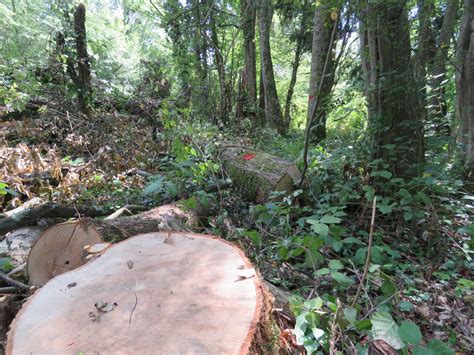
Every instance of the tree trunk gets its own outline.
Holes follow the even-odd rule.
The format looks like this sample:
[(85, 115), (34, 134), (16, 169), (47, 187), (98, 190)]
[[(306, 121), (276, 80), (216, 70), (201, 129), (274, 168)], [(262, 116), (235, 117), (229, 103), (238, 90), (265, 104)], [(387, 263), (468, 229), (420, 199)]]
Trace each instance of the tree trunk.
[(457, 110), (457, 115), (460, 123), (459, 132), (459, 140), (462, 146), (463, 154), (463, 161), (466, 169), (467, 177), (471, 182), (474, 178), (474, 0), (464, 0), (464, 12), (461, 25), (456, 56), (457, 62), (456, 68)]
[(264, 87), (263, 72), (261, 68), (259, 78), (259, 91), (258, 108), (258, 112), (259, 120), (262, 125), (265, 121), (265, 92)]
[(414, 80), (413, 69), (410, 64), (411, 54), (408, 20), (406, 1), (401, 0), (386, 2), (366, 2), (365, 11), (366, 22), (362, 27), (364, 31), (362, 51), (364, 72), (366, 73), (366, 88), (369, 116), (369, 128), (373, 142), (374, 158), (382, 159), (391, 165), (393, 173), (397, 175), (413, 175), (417, 173), (415, 166), (423, 160), (423, 143), (421, 115), (418, 111), (419, 103)]
[[(326, 127), (327, 109), (334, 81), (334, 51), (328, 53), (334, 21), (331, 18), (331, 7), (327, 1), (319, 3), (316, 7), (314, 19), (312, 49), (311, 72), (309, 90), (307, 118), (310, 121), (315, 101), (316, 94), (318, 97), (319, 105), (314, 120), (313, 127), (311, 127), (313, 140), (318, 143), (326, 138)], [(328, 62), (323, 84), (319, 93), (317, 91), (321, 81), (326, 58), (329, 53)]]
[(12, 323), (7, 342), (7, 354), (50, 353), (54, 354), (75, 353), (122, 353), (149, 354), (154, 353), (171, 354), (190, 353), (255, 354), (278, 353), (278, 349), (272, 349), (271, 340), (277, 335), (271, 321), (272, 298), (262, 282), (261, 278), (243, 252), (230, 243), (216, 237), (190, 233), (163, 232), (135, 236), (108, 248), (102, 255), (81, 267), (58, 276), (51, 280), (30, 298)]
[(265, 116), (267, 124), (276, 129), (281, 135), (286, 134), (285, 126), (278, 97), (274, 75), (270, 45), (270, 29), (272, 21), (273, 11), (271, 0), (258, 0), (259, 36), (260, 34), (260, 45), (261, 67), (263, 79), (263, 85), (265, 96)]
[(304, 30), (304, 15), (301, 15), (302, 17), (295, 52), (294, 60), (292, 64), (292, 73), (290, 82), (287, 93), (284, 114), (284, 119), (286, 128), (288, 129), (290, 125), (291, 121), (290, 113), (291, 107), (291, 103), (297, 78), (297, 74), (302, 54), (303, 54)]
[(215, 14), (210, 14), (210, 20), (211, 34), (212, 44), (214, 51), (214, 55), (216, 63), (218, 73), (220, 89), (220, 115), (222, 122), (227, 123), (229, 118), (230, 112), (232, 107), (231, 100), (231, 95), (229, 86), (226, 77), (225, 65), (224, 61), (219, 44), (215, 20), (213, 16)]
[(78, 97), (80, 109), (86, 114), (88, 111), (88, 102), (92, 93), (90, 66), (90, 59), (88, 55), (87, 49), (86, 26), (85, 28), (86, 10), (84, 4), (80, 4), (77, 8), (74, 15), (74, 29), (76, 37), (76, 45), (78, 69), (78, 85), (79, 83), (78, 92), (79, 90)]
[(256, 10), (255, 0), (241, 0), (240, 4), (241, 6), (242, 29), (244, 41), (244, 67), (241, 76), (241, 90), (240, 107), (238, 107), (238, 118), (249, 117), (255, 118), (257, 98), (256, 77), (256, 59), (255, 36)]
[(436, 46), (431, 21), (435, 6), (433, 2), (422, 0), (418, 0), (419, 21), (418, 36), (418, 47), (415, 56), (415, 70), (416, 82), (418, 86), (418, 91), (420, 98), (420, 104), (419, 111), (422, 115), (423, 122), (427, 122), (428, 115), (427, 104), (428, 106), (426, 86), (427, 82), (427, 67), (432, 64)]
[(443, 121), (447, 113), (447, 107), (445, 95), (446, 81), (446, 61), (448, 57), (448, 52), (456, 21), (456, 17), (459, 7), (459, 0), (448, 0), (446, 9), (439, 37), (438, 45), (436, 49), (431, 70), (431, 83), (430, 81), (431, 91), (430, 121), (436, 124), (436, 129), (438, 132), (442, 131), (448, 136), (450, 132), (450, 125)]

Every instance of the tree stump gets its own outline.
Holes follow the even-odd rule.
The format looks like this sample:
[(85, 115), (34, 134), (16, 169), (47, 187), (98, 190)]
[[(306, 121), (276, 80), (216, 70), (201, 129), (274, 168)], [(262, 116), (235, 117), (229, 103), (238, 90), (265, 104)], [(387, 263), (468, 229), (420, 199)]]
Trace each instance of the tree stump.
[(259, 203), (267, 202), (272, 192), (277, 191), (285, 191), (287, 195), (294, 191), (294, 184), (298, 183), (301, 178), (301, 173), (295, 165), (288, 161), (254, 149), (244, 146), (225, 146), (221, 152), (221, 158), (226, 171), (229, 176), (232, 180), (241, 190), (244, 198)]
[(260, 278), (242, 251), (230, 243), (212, 236), (188, 233), (161, 232), (135, 236), (110, 247), (98, 258), (74, 270), (55, 277), (33, 295), (24, 306), (13, 322), (8, 336), (7, 354), (45, 353), (55, 354), (74, 353), (105, 353), (168, 354), (186, 353), (233, 354), (268, 353), (267, 343), (273, 336), (270, 319), (271, 301), (262, 284)]

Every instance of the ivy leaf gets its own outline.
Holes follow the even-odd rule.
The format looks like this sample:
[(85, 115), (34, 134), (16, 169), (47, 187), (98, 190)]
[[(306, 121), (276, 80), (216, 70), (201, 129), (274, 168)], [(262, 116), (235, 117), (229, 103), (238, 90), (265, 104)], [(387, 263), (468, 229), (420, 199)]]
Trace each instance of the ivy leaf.
[(397, 350), (402, 349), (405, 345), (399, 335), (399, 329), (397, 325), (390, 314), (387, 312), (380, 311), (373, 314), (371, 318), (372, 328), (372, 332), (374, 340), (383, 340)]
[(418, 326), (414, 323), (410, 321), (402, 321), (399, 328), (399, 333), (398, 333), (400, 337), (404, 342), (415, 345), (421, 342), (422, 338), (422, 335), (420, 330)]

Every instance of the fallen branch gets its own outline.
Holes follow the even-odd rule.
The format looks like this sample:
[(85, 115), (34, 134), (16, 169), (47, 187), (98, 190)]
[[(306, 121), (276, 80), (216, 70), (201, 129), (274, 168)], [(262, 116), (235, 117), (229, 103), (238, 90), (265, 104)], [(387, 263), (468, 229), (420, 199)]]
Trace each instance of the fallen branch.
[[(72, 207), (53, 203), (45, 203), (45, 204), (31, 208), (27, 208), (17, 209), (18, 211), (14, 213), (9, 212), (10, 215), (5, 218), (0, 219), (0, 236), (2, 236), (7, 233), (18, 228), (37, 224), (38, 221), (43, 218), (69, 218), (85, 216), (90, 217), (98, 217), (106, 215), (110, 212), (109, 208), (98, 207), (94, 206), (76, 206)], [(4, 237), (0, 237), (2, 241)]]
[(361, 279), (355, 296), (351, 306), (353, 308), (358, 299), (362, 288), (364, 283), (367, 276), (368, 271), (370, 263), (372, 246), (373, 236), (375, 225), (376, 199), (376, 197), (374, 197), (372, 208), (372, 213), (370, 229), (368, 247), (366, 260), (364, 268), (364, 272)]
[(0, 280), (4, 281), (4, 282), (21, 290), (25, 291), (29, 291), (30, 289), (30, 287), (18, 281), (12, 279), (6, 275), (2, 272), (0, 272)]

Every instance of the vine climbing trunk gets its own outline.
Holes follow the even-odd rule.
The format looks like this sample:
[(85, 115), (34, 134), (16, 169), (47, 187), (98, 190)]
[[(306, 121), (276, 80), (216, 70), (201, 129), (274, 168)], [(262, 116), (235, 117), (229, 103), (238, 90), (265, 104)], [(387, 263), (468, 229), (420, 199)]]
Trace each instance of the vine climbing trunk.
[(407, 6), (405, 0), (378, 2), (365, 1), (365, 8), (362, 39), (362, 54), (365, 77), (369, 117), (369, 127), (373, 144), (374, 157), (382, 159), (391, 166), (392, 172), (397, 175), (416, 175), (418, 166), (423, 160), (423, 140), (421, 116), (418, 111), (419, 105), (419, 96), (416, 91), (413, 68), (411, 64), (411, 53)]
[(87, 44), (85, 20), (86, 20), (86, 9), (83, 3), (77, 6), (74, 16), (74, 26), (77, 56), (78, 76), (77, 86), (78, 92), (78, 101), (80, 108), (84, 113), (88, 113), (88, 103), (91, 93), (92, 95), (90, 60), (87, 50)]

